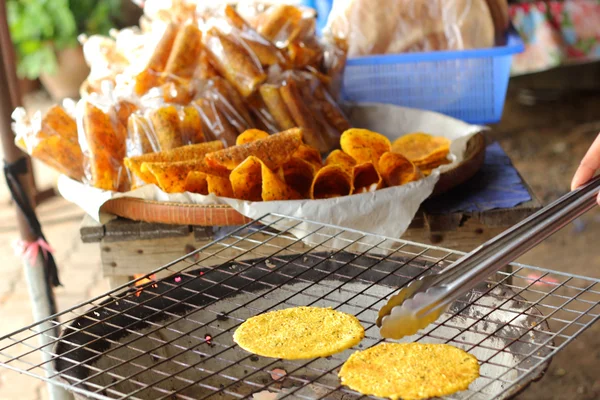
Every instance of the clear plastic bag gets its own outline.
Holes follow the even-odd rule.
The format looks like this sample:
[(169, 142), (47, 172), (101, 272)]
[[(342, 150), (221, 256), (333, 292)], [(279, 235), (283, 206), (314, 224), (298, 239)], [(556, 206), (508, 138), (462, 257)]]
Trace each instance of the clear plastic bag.
[(380, 0), (375, 7), (372, 0), (334, 0), (325, 30), (325, 36), (345, 40), (348, 46), (348, 56), (352, 57), (379, 54), (392, 54), (410, 52), (446, 50), (456, 50), (493, 47), (495, 34), (494, 21), (486, 0)]
[(119, 105), (106, 104), (97, 96), (91, 95), (86, 99), (81, 99), (77, 105), (76, 113), (79, 141), (83, 153), (84, 169), (87, 180), (92, 186), (109, 191), (128, 191), (130, 186), (129, 179), (123, 164), (123, 160), (126, 154), (126, 145), (127, 127), (122, 125), (118, 117)]
[(33, 157), (38, 159), (63, 174), (80, 181), (84, 179), (83, 156), (78, 140), (77, 126), (74, 118), (62, 106), (54, 105), (43, 115), (38, 111), (30, 119), (23, 108), (18, 108), (13, 112), (12, 117), (14, 121), (12, 128), (16, 135), (15, 142), (17, 146)]
[(342, 133), (351, 127), (347, 119), (318, 78), (313, 74), (302, 71), (285, 71), (277, 76), (271, 77), (268, 83), (261, 86), (260, 93), (263, 101), (276, 122), (279, 130), (285, 130), (292, 126), (303, 127), (305, 143), (324, 153), (336, 148), (339, 144), (339, 138)]

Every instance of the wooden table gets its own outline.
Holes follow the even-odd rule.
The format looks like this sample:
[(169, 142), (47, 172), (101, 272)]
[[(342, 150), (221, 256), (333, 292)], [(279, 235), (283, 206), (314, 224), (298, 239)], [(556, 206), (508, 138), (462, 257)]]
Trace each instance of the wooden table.
[[(80, 230), (82, 241), (88, 243), (99, 243), (103, 268), (103, 275), (109, 278), (111, 287), (117, 287), (130, 281), (135, 274), (144, 274), (181, 257), (200, 247), (211, 242), (216, 234), (225, 233), (227, 228), (181, 225), (173, 225), (139, 222), (123, 219), (114, 220), (103, 226), (86, 216), (83, 221)], [(469, 251), (508, 228), (539, 209), (542, 205), (528, 188), (532, 200), (509, 209), (495, 209), (482, 212), (439, 212), (439, 200), (435, 212), (432, 206), (425, 203), (414, 219), (403, 239), (464, 251)], [(467, 191), (476, 189), (459, 187), (445, 196), (468, 195)]]

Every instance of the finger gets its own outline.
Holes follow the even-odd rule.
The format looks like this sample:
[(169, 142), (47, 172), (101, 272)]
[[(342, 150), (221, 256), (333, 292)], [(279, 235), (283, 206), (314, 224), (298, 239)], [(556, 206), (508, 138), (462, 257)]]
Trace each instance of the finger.
[(597, 199), (597, 202), (599, 206), (600, 204), (600, 194), (599, 192)]
[(598, 169), (600, 169), (600, 135), (598, 135), (583, 158), (573, 178), (571, 185), (572, 190), (582, 185), (590, 180)]

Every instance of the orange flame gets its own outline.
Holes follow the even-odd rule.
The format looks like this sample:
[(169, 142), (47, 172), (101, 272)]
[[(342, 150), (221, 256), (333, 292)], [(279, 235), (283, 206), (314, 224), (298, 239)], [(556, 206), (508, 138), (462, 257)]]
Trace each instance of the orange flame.
[[(137, 280), (134, 284), (136, 287), (145, 285), (156, 280), (157, 279), (156, 274), (153, 274), (146, 278), (141, 278), (146, 275), (144, 274), (134, 274), (134, 280)], [(141, 289), (135, 292), (136, 297), (139, 297), (141, 293), (142, 289)], [(153, 287), (157, 287), (157, 285), (155, 284), (151, 286)]]

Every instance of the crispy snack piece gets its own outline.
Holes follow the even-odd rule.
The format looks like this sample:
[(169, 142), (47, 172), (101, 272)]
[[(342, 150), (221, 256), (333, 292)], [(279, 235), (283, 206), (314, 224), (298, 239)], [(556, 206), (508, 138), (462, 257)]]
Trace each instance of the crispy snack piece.
[(256, 91), (259, 86), (268, 78), (262, 69), (260, 65), (257, 65), (247, 51), (239, 46), (231, 39), (214, 28), (211, 28), (205, 36), (205, 40), (204, 44), (211, 57), (212, 63), (215, 67), (231, 84), (235, 86), (244, 97), (247, 97)]
[(159, 187), (166, 193), (173, 193), (184, 192), (186, 189), (186, 181), (188, 176), (191, 171), (196, 171), (203, 172), (207, 174), (221, 174), (226, 177), (227, 173), (217, 169), (207, 166), (204, 160), (186, 160), (188, 161), (170, 162), (146, 162), (142, 163), (141, 168), (142, 173), (148, 173), (152, 174)]
[(312, 147), (305, 144), (301, 144), (291, 157), (301, 159), (309, 163), (314, 166), (315, 171), (320, 169), (323, 165), (322, 158), (320, 152), (316, 149)]
[(149, 117), (153, 125), (156, 136), (161, 150), (170, 150), (177, 147), (181, 147), (183, 143), (179, 115), (177, 108), (174, 106), (165, 106), (149, 112)]
[(353, 169), (353, 181), (354, 193), (360, 193), (373, 192), (382, 188), (383, 186), (383, 179), (372, 162), (367, 162), (355, 166)]
[(184, 186), (184, 192), (196, 193), (204, 195), (208, 195), (208, 189), (207, 174), (203, 172), (197, 171), (190, 171), (187, 176)]
[(246, 351), (266, 357), (279, 358), (291, 360), (325, 357), (341, 352), (358, 344), (364, 337), (364, 329), (356, 317), (330, 308), (310, 307), (295, 307), (286, 309), (268, 312), (251, 318), (244, 322), (235, 332), (233, 337), (235, 342)]
[(330, 153), (326, 159), (325, 164), (328, 165), (337, 165), (345, 169), (348, 173), (352, 173), (353, 170), (357, 163), (352, 157), (342, 151), (338, 149)]
[(310, 196), (311, 199), (324, 199), (345, 196), (352, 194), (353, 190), (353, 176), (342, 166), (335, 164), (331, 164), (322, 168), (317, 172), (311, 185)]
[(234, 194), (232, 186), (230, 179), (222, 176), (208, 174), (206, 177), (208, 188), (208, 192), (217, 196), (222, 197), (234, 198)]
[[(470, 383), (479, 377), (479, 367), (478, 360), (472, 355), (448, 344), (394, 343), (382, 343), (363, 351), (359, 351), (352, 354), (340, 370), (339, 374), (342, 384), (362, 394), (394, 399), (423, 399), (446, 396), (469, 388)], [(396, 369), (392, 366), (401, 366)]]
[(311, 186), (314, 179), (315, 173), (318, 169), (312, 164), (304, 159), (293, 157), (285, 163), (281, 168), (281, 174), (285, 182), (293, 189), (297, 192), (300, 193), (303, 198), (309, 198)]
[(274, 172), (270, 169), (258, 158), (254, 156), (249, 156), (245, 161), (238, 166), (231, 172), (230, 179), (235, 198), (251, 201), (262, 201), (293, 200), (302, 198), (299, 194), (288, 185)]
[(238, 136), (236, 140), (236, 146), (238, 146), (254, 142), (258, 140), (265, 139), (271, 136), (267, 132), (257, 129), (250, 129), (245, 131)]
[(346, 131), (342, 134), (340, 141), (341, 147), (344, 152), (354, 158), (358, 164), (368, 162), (372, 162), (376, 166), (382, 154), (391, 151), (391, 144), (388, 138), (380, 134), (364, 129), (358, 129), (354, 128)]
[(110, 115), (86, 101), (83, 113), (83, 126), (87, 143), (89, 150), (89, 154), (91, 170), (91, 182), (93, 186), (101, 189), (114, 191), (125, 190), (126, 174), (123, 167), (123, 159), (125, 155), (125, 137), (121, 136), (113, 123)]
[(414, 181), (419, 180), (422, 176), (418, 168), (404, 156), (398, 153), (386, 152), (380, 158), (378, 166), (379, 171), (385, 182), (389, 186), (399, 186)]
[(423, 133), (419, 132), (408, 134), (401, 137), (394, 141), (392, 145), (392, 151), (403, 155), (417, 165), (431, 162), (437, 160), (444, 160), (449, 152), (450, 140), (444, 137), (437, 137)]
[(185, 144), (194, 144), (201, 143), (205, 141), (205, 139), (202, 128), (202, 122), (200, 114), (196, 108), (192, 106), (187, 106), (183, 108), (182, 113), (183, 115), (181, 121), (181, 131), (182, 139)]
[(201, 194), (205, 195), (210, 194), (215, 194), (216, 196), (233, 198), (234, 196), (232, 187), (229, 178), (205, 173), (200, 171), (190, 171), (186, 179), (185, 186), (185, 191), (188, 192)]
[(316, 122), (310, 110), (302, 96), (295, 81), (291, 79), (285, 82), (280, 88), (280, 94), (289, 112), (297, 126), (302, 127), (304, 134), (304, 139), (305, 143), (317, 149), (322, 153), (326, 153), (329, 149), (320, 131), (320, 127)]
[(283, 100), (278, 86), (271, 84), (262, 84), (259, 89), (262, 98), (269, 112), (273, 117), (278, 126), (279, 129), (284, 130), (290, 129), (296, 126), (296, 124), (293, 118), (290, 114), (286, 105)]
[(161, 39), (157, 45), (146, 67), (135, 79), (135, 85), (134, 90), (137, 95), (144, 95), (150, 88), (158, 86), (161, 74), (164, 70), (177, 35), (177, 29), (176, 24), (170, 23), (167, 27)]
[(202, 36), (201, 32), (195, 23), (189, 23), (180, 29), (175, 38), (174, 43), (165, 67), (163, 75), (166, 79), (191, 79), (196, 69), (196, 63), (200, 55), (202, 48), (201, 40)]
[(302, 142), (302, 129), (295, 128), (286, 131), (271, 135), (267, 138), (258, 140), (244, 145), (231, 147), (217, 152), (207, 154), (206, 159), (209, 164), (226, 168), (232, 170), (242, 163), (250, 156), (254, 156), (264, 162), (269, 169), (275, 170), (285, 163), (299, 147)]
[(130, 171), (148, 184), (159, 184), (151, 173), (146, 173), (142, 171), (142, 164), (146, 162), (156, 162), (171, 163), (190, 160), (202, 160), (206, 154), (212, 152), (220, 150), (224, 148), (223, 143), (219, 141), (213, 141), (192, 145), (184, 146), (171, 150), (146, 154), (139, 156), (127, 158), (123, 161)]

